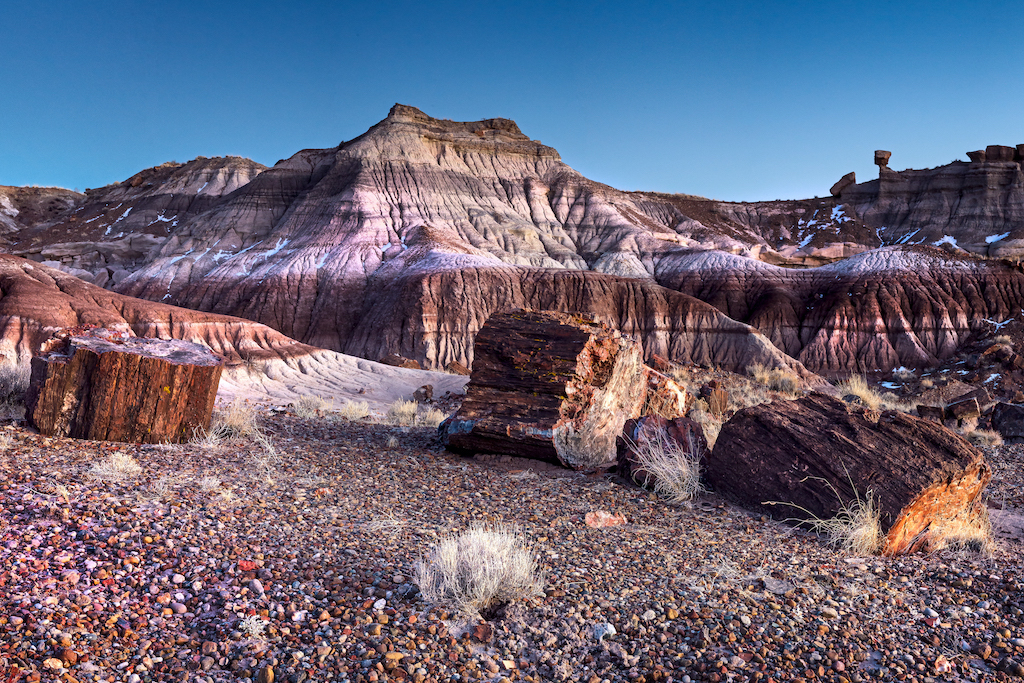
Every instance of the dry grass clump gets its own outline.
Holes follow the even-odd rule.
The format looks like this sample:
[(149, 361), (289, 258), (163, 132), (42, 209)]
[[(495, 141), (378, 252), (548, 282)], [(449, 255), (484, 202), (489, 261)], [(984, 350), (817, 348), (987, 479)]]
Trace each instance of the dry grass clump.
[(469, 529), (443, 538), (416, 564), (415, 579), (424, 599), (429, 603), (447, 607), (468, 616), (474, 616), (492, 611), (514, 600), (542, 594), (543, 581), (532, 553), (525, 539), (516, 529), (502, 526), (488, 527), (475, 523)]
[(109, 481), (122, 481), (139, 476), (143, 471), (141, 466), (130, 454), (118, 451), (114, 451), (106, 460), (93, 464), (89, 471), (90, 475), (98, 479)]
[(837, 383), (837, 388), (845, 395), (852, 395), (860, 399), (864, 406), (872, 410), (879, 410), (881, 406), (882, 401), (880, 393), (870, 388), (863, 376), (854, 375)]
[(1008, 346), (1012, 348), (1013, 344), (1013, 340), (1010, 336), (1005, 334), (994, 336), (993, 343), (998, 344), (1004, 345)]
[[(705, 454), (702, 446), (692, 450), (684, 448), (679, 442), (666, 437), (659, 429), (652, 438), (643, 439), (638, 443), (629, 443), (629, 449), (634, 453), (641, 468), (654, 478), (653, 489), (659, 495), (674, 503), (681, 503), (694, 499), (704, 491), (700, 479), (701, 461)], [(645, 488), (651, 483), (648, 478), (639, 484)]]
[(748, 366), (747, 373), (756, 383), (765, 387), (771, 391), (789, 395), (794, 395), (799, 391), (801, 382), (796, 372), (787, 368), (768, 368), (762, 364), (758, 363)]
[(26, 363), (18, 363), (8, 360), (2, 360), (0, 364), (0, 420), (16, 420), (21, 419), (25, 416), (24, 394), (29, 385), (30, 375), (30, 366)]
[(1000, 434), (994, 430), (986, 429), (978, 429), (967, 434), (968, 440), (973, 444), (979, 446), (998, 446), (1003, 444), (1003, 440)]
[(218, 434), (225, 438), (236, 437), (244, 437), (255, 438), (262, 433), (258, 424), (256, 407), (247, 401), (236, 399), (227, 406), (215, 411), (210, 431)]
[(399, 399), (389, 407), (386, 417), (387, 423), (402, 426), (424, 426), (436, 428), (447, 416), (439, 410), (432, 408), (424, 410), (417, 401)]
[(842, 507), (837, 515), (829, 519), (821, 520), (812, 520), (809, 524), (814, 531), (826, 536), (830, 544), (854, 555), (868, 555), (877, 553), (881, 549), (884, 536), (881, 530), (880, 511), (869, 489), (865, 498), (858, 497)]
[(317, 395), (304, 395), (296, 402), (293, 407), (296, 416), (304, 419), (308, 419), (322, 416), (331, 408), (326, 400)]
[(358, 421), (370, 416), (369, 404), (365, 401), (355, 401), (347, 400), (344, 405), (339, 408), (333, 415), (349, 421)]

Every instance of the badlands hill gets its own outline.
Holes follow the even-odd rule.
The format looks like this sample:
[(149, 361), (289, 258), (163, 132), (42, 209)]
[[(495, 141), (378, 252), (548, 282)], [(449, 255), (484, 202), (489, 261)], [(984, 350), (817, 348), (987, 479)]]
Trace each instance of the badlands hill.
[(1024, 274), (1008, 263), (913, 244), (956, 245), (989, 255), (1013, 255), (1014, 241), (1024, 237), (1019, 211), (1024, 195), (1016, 151), (927, 171), (893, 172), (883, 165), (879, 181), (847, 184), (831, 198), (734, 204), (684, 195), (620, 191), (587, 179), (562, 162), (556, 150), (530, 139), (506, 118), (464, 123), (434, 119), (412, 107), (396, 105), (386, 118), (361, 136), (331, 149), (304, 150), (268, 169), (242, 158), (204, 159), (145, 170), (127, 181), (71, 198), (63, 213), (44, 215), (7, 237), (11, 253), (42, 261), (126, 295), (257, 321), (304, 343), (371, 359), (397, 352), (433, 368), (472, 363), (472, 339), (491, 312), (519, 306), (591, 312), (643, 341), (646, 353), (740, 369), (752, 362), (793, 365), (830, 373), (933, 363), (950, 356), (985, 319), (1001, 320), (1020, 310)]

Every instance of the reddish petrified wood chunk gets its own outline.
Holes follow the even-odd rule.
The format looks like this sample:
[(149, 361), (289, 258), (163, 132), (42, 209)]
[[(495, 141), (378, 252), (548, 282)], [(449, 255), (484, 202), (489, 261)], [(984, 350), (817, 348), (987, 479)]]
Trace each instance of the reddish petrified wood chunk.
[(980, 537), (987, 512), (979, 497), (992, 474), (980, 451), (953, 431), (931, 421), (892, 411), (877, 413), (849, 407), (844, 402), (819, 393), (794, 401), (778, 401), (741, 410), (723, 427), (707, 463), (707, 478), (715, 489), (748, 507), (761, 509), (777, 517), (805, 520), (813, 516), (823, 520), (836, 516), (844, 505), (871, 495), (878, 506), (884, 539), (882, 553), (897, 554), (938, 547), (949, 541)]
[(452, 451), (468, 453), (504, 453), (562, 464), (576, 470), (592, 470), (616, 464), (616, 441), (626, 420), (639, 414), (648, 390), (640, 345), (586, 315), (518, 310), (491, 316), (476, 337), (472, 375), (460, 411), (442, 425), (443, 440)]
[(28, 420), (43, 434), (89, 439), (144, 443), (180, 442), (209, 427), (214, 402), (222, 369), (222, 359), (204, 346), (184, 341), (136, 338), (101, 328), (75, 336), (65, 336), (49, 350), (32, 359), (32, 378), (26, 397)]

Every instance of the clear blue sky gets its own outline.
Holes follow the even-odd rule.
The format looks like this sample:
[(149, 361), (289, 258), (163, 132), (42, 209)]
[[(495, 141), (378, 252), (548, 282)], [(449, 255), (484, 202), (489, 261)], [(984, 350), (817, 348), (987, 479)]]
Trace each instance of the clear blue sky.
[(515, 119), (526, 134), (558, 149), (567, 163), (594, 180), (625, 189), (683, 192), (736, 201), (827, 195), (830, 184), (852, 169), (862, 181), (876, 176), (872, 150), (890, 149), (893, 169), (942, 165), (986, 144), (1024, 144), (1024, 2), (869, 1), (863, 2), (643, 2), (621, 3), (455, 2), (95, 2), (35, 0), (5, 3), (0, 16), (0, 184), (98, 187), (165, 161), (235, 153), (269, 165), (303, 148), (332, 146), (361, 133), (385, 116), (395, 101), (416, 106), (435, 117), (466, 121), (500, 116)]

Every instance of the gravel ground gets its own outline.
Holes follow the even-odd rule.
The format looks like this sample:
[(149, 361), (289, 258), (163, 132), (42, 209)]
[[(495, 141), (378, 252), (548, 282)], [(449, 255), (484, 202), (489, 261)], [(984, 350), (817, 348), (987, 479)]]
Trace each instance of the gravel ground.
[[(277, 681), (544, 681), (907, 680), (1008, 680), (1024, 676), (1024, 549), (1019, 538), (998, 540), (990, 555), (948, 550), (927, 556), (856, 558), (832, 550), (818, 537), (732, 507), (710, 495), (689, 506), (671, 506), (614, 478), (583, 476), (511, 460), (467, 461), (440, 450), (431, 431), (275, 415), (263, 423), (276, 445), (276, 458), (242, 439), (216, 447), (157, 447), (45, 438), (21, 428), (7, 427), (0, 452), (0, 674), (17, 665), (27, 681), (268, 681), (271, 667)], [(411, 579), (414, 563), (445, 531), (463, 529), (473, 521), (513, 523), (531, 541), (545, 573), (546, 596), (514, 603), (489, 622), (467, 622), (424, 603)], [(996, 475), (991, 497), (1010, 514), (1022, 507), (1022, 448), (989, 449)], [(90, 469), (114, 454), (133, 455), (143, 470), (120, 481), (94, 477)], [(587, 527), (583, 516), (594, 509), (622, 513), (629, 523), (604, 530)]]

